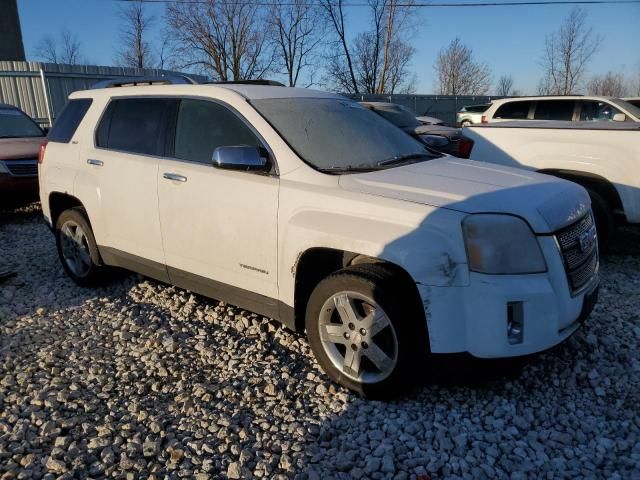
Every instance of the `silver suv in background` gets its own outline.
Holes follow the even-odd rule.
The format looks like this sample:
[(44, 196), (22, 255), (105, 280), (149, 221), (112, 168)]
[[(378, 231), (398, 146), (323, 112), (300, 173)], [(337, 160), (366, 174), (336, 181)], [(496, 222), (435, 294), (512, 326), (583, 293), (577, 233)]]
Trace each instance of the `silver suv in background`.
[(478, 104), (463, 107), (457, 112), (456, 117), (456, 126), (461, 127), (468, 126), (474, 124), (480, 124), (482, 121), (482, 115), (492, 104)]

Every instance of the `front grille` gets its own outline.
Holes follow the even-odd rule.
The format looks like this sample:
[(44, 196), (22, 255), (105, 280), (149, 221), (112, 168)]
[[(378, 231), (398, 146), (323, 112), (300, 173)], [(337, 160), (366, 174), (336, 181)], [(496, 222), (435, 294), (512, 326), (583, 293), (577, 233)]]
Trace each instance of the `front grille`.
[(38, 167), (36, 159), (30, 159), (26, 160), (5, 160), (4, 162), (8, 169), (10, 173), (15, 176), (36, 176), (38, 173)]
[(596, 273), (599, 265), (597, 238), (595, 231), (595, 225), (591, 214), (588, 214), (580, 220), (556, 233), (556, 238), (562, 254), (565, 268), (570, 285), (573, 293), (575, 293), (588, 284)]

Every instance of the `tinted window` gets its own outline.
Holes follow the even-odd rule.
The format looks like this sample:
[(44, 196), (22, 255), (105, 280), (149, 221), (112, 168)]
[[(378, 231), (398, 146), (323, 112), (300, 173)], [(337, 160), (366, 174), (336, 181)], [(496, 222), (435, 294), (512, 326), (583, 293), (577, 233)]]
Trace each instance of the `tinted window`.
[(43, 132), (32, 119), (17, 108), (0, 106), (0, 138), (15, 138), (38, 137), (44, 136)]
[(69, 101), (53, 124), (52, 128), (48, 134), (48, 140), (52, 142), (68, 143), (76, 132), (77, 128), (84, 117), (88, 109), (92, 103), (92, 99), (75, 99)]
[(575, 103), (573, 100), (550, 100), (546, 101), (538, 101), (536, 107), (534, 115), (534, 119), (539, 120), (555, 120), (570, 121), (573, 119), (573, 115)]
[(581, 101), (580, 121), (612, 121), (614, 115), (621, 112), (608, 103), (596, 101)]
[(512, 102), (506, 103), (499, 107), (495, 113), (493, 118), (506, 119), (527, 119), (530, 107), (532, 103), (531, 101), (519, 101), (517, 102)]
[(162, 155), (164, 151), (164, 137), (163, 130), (165, 109), (170, 100), (151, 98), (139, 98), (137, 99), (118, 99), (111, 102), (100, 123), (97, 136), (97, 146), (127, 152), (154, 155)]
[(419, 121), (416, 119), (415, 114), (404, 107), (399, 105), (392, 105), (388, 106), (375, 106), (373, 110), (387, 120), (398, 127), (403, 128), (414, 128), (421, 125)]
[(229, 109), (217, 103), (205, 101), (185, 99), (181, 101), (178, 114), (175, 139), (175, 156), (181, 159), (205, 163), (210, 163), (215, 149), (221, 146), (261, 146), (260, 142), (251, 130)]
[(474, 105), (463, 107), (463, 111), (474, 113), (482, 113), (486, 111), (489, 107), (491, 105), (487, 104), (485, 105)]

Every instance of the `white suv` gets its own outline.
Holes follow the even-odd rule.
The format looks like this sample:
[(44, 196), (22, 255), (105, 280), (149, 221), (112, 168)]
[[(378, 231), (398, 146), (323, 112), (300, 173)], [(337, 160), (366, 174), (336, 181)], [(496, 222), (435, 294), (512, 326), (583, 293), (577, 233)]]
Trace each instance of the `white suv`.
[(640, 109), (625, 100), (610, 97), (590, 96), (578, 96), (551, 96), (507, 98), (493, 101), (482, 117), (482, 123), (503, 122), (517, 120), (545, 120), (586, 122), (593, 121), (640, 122)]
[(341, 96), (311, 90), (261, 85), (223, 84), (217, 85), (159, 85), (99, 89), (73, 93), (40, 156), (40, 191), (44, 215), (54, 230), (62, 265), (79, 285), (95, 284), (106, 266), (119, 266), (281, 320), (286, 326), (304, 331), (322, 368), (338, 383), (369, 396), (389, 395), (429, 366), (427, 353), (468, 352), (477, 357), (510, 357), (545, 350), (565, 340), (590, 313), (597, 295), (598, 254), (588, 194), (577, 184), (534, 173), (435, 154), (379, 116)]

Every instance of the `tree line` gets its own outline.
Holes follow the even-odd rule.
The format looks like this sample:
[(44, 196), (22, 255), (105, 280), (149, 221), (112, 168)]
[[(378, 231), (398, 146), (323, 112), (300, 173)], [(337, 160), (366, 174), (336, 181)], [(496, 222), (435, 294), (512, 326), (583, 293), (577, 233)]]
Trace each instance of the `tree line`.
[[(348, 20), (348, 4), (341, 0), (275, 0), (267, 4), (259, 4), (251, 0), (205, 0), (201, 2), (179, 1), (167, 4), (162, 18), (149, 15), (143, 2), (128, 2), (119, 9), (120, 34), (116, 43), (114, 61), (120, 66), (184, 70), (205, 75), (215, 80), (225, 81), (262, 78), (275, 74), (290, 86), (316, 86), (351, 94), (415, 93), (417, 78), (411, 67), (417, 52), (412, 42), (417, 26), (413, 0), (367, 0), (364, 10), (366, 28), (354, 33)], [(640, 95), (640, 63), (635, 72), (610, 72), (588, 76), (588, 66), (602, 44), (602, 37), (588, 24), (586, 10), (575, 7), (555, 31), (545, 37), (539, 64), (543, 73), (535, 93), (544, 95), (582, 93), (613, 96)], [(523, 92), (515, 87), (513, 77), (507, 73), (496, 78), (488, 64), (476, 58), (471, 46), (457, 37), (439, 51), (434, 66), (434, 92), (443, 95), (477, 95), (518, 96)], [(36, 55), (42, 60), (55, 63), (77, 64), (86, 62), (80, 40), (67, 29), (57, 36), (47, 35), (37, 44)], [(153, 40), (160, 23), (161, 41)]]

